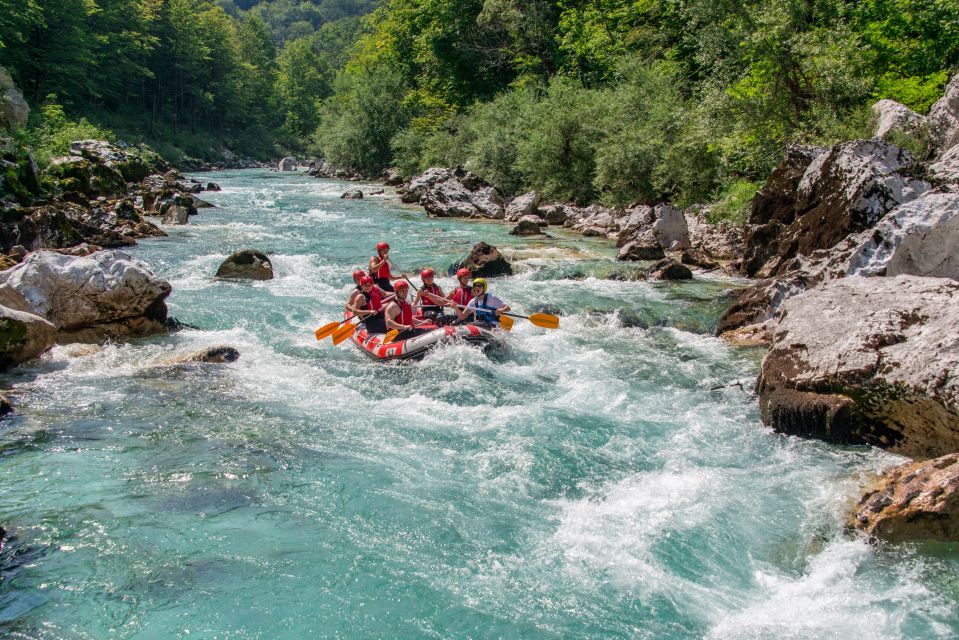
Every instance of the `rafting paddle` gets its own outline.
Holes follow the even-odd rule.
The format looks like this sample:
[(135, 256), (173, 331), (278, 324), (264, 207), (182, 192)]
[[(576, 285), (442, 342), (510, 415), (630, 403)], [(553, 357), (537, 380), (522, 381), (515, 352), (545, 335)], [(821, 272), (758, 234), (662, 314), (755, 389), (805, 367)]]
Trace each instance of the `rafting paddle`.
[[(526, 319), (536, 326), (548, 329), (558, 329), (560, 325), (559, 317), (552, 314), (542, 313), (536, 313), (529, 315), (524, 315), (506, 312), (500, 312), (500, 327), (509, 332), (514, 324), (512, 320), (508, 320), (505, 318), (517, 318)], [(466, 309), (467, 307), (463, 305), (454, 304), (457, 308)]]
[(400, 331), (393, 329), (385, 334), (381, 344), (387, 344), (392, 342), (396, 338)]
[(332, 335), (334, 345), (338, 345), (347, 339), (351, 337), (356, 330), (358, 325), (356, 324), (349, 324), (335, 331)]
[(346, 320), (338, 322), (331, 322), (316, 330), (315, 335), (316, 339), (320, 341), (334, 334), (335, 331), (342, 325), (348, 322), (351, 318), (346, 319)]

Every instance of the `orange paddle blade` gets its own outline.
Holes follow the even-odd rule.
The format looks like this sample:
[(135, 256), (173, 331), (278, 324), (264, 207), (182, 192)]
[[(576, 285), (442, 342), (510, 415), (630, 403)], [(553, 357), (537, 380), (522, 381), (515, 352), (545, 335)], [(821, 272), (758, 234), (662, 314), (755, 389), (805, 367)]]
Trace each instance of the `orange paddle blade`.
[(510, 317), (502, 314), (499, 318), (500, 327), (508, 332), (512, 330), (514, 324), (514, 320)]
[(322, 340), (332, 335), (339, 326), (344, 323), (340, 322), (331, 322), (316, 330), (315, 332), (315, 336), (317, 340)]
[(399, 332), (395, 330), (391, 330), (385, 335), (381, 344), (386, 344), (391, 343), (395, 339)]
[(357, 329), (357, 325), (353, 324), (349, 324), (333, 332), (333, 344), (337, 345), (350, 338)]
[(529, 316), (528, 318), (530, 322), (537, 326), (548, 329), (558, 329), (560, 325), (559, 319), (556, 315), (541, 313), (536, 313)]

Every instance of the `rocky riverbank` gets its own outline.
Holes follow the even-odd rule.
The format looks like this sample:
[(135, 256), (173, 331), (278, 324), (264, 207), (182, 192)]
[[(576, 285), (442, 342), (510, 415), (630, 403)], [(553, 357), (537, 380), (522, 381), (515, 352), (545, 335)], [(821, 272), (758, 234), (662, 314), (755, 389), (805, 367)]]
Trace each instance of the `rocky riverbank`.
[(220, 190), (216, 183), (187, 180), (146, 147), (128, 147), (91, 139), (72, 142), (69, 155), (53, 158), (44, 170), (39, 170), (28, 154), (11, 140), (2, 141), (5, 163), (17, 169), (6, 174), (0, 209), (0, 290), (0, 312), (4, 329), (0, 360), (5, 368), (33, 358), (57, 342), (97, 342), (138, 337), (167, 331), (176, 324), (168, 319), (165, 301), (171, 290), (169, 283), (156, 277), (148, 267), (116, 249), (134, 246), (139, 238), (166, 236), (165, 232), (147, 218), (153, 216), (168, 224), (184, 224), (202, 209), (213, 206), (198, 197), (202, 192)]

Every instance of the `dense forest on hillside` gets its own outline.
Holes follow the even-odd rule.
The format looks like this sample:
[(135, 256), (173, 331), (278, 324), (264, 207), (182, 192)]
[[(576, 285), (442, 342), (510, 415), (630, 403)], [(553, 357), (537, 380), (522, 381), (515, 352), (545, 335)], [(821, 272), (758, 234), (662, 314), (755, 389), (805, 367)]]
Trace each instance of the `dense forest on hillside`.
[[(463, 165), (509, 194), (535, 189), (550, 198), (614, 203), (719, 201), (718, 213), (735, 214), (791, 142), (824, 143), (868, 134), (871, 103), (890, 97), (922, 113), (937, 98), (950, 74), (959, 68), (959, 4), (951, 0), (251, 0), (11, 0), (0, 0), (0, 55), (34, 108), (31, 133), (35, 146), (55, 152), (70, 136), (112, 134), (148, 140), (174, 161), (184, 153), (213, 158), (224, 148), (268, 158), (286, 150), (315, 153), (340, 166), (373, 175), (392, 165), (409, 175), (430, 165)], [(922, 135), (899, 142), (923, 154)]]
[[(113, 137), (112, 130), (126, 139), (146, 140), (175, 161), (185, 153), (203, 157), (218, 157), (224, 148), (269, 159), (277, 154), (277, 146), (294, 147), (315, 128), (319, 101), (332, 94), (333, 81), (361, 27), (358, 15), (371, 9), (372, 2), (361, 0), (336, 0), (260, 2), (193, 0), (0, 0), (0, 63), (8, 69), (34, 109), (32, 125), (35, 146), (53, 153), (62, 152), (69, 137)], [(303, 33), (302, 37), (289, 39), (290, 33)]]
[[(868, 134), (871, 104), (882, 98), (892, 98), (922, 113), (938, 98), (950, 73), (959, 67), (959, 4), (947, 0), (589, 0), (388, 0), (376, 11), (337, 84), (337, 93), (326, 101), (317, 140), (319, 151), (331, 161), (372, 173), (393, 162), (408, 174), (430, 165), (464, 165), (509, 194), (534, 188), (550, 198), (619, 203), (671, 200), (681, 204), (718, 199), (736, 210), (768, 174), (789, 142), (824, 143)], [(901, 141), (922, 153), (923, 140)]]

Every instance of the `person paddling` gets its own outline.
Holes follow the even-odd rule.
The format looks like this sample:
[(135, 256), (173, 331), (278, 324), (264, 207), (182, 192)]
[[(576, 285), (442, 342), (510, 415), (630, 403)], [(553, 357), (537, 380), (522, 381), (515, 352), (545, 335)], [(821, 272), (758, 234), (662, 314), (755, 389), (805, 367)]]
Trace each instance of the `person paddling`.
[(421, 289), (417, 292), (413, 304), (415, 306), (420, 305), (422, 315), (425, 317), (435, 318), (441, 315), (443, 311), (442, 306), (446, 304), (445, 296), (442, 290), (434, 281), (435, 274), (432, 269), (424, 269), (421, 273), (422, 285)]
[(367, 275), (361, 279), (361, 296), (357, 298), (352, 306), (347, 308), (355, 315), (362, 318), (369, 334), (380, 333), (386, 333), (387, 329), (382, 311), (384, 299), (381, 291), (374, 283), (373, 278)]
[(390, 292), (394, 290), (394, 282), (405, 279), (405, 274), (396, 277), (391, 274), (389, 257), (390, 245), (385, 242), (381, 242), (376, 245), (377, 255), (370, 258), (369, 265), (369, 275), (373, 277), (376, 284), (382, 290)]
[(484, 278), (478, 278), (473, 281), (472, 290), (473, 299), (469, 301), (465, 309), (459, 309), (458, 314), (461, 320), (465, 320), (472, 314), (475, 318), (477, 323), (484, 323), (494, 327), (499, 325), (500, 313), (509, 311), (510, 307), (497, 297), (487, 293), (488, 284)]
[(450, 298), (451, 302), (455, 305), (465, 306), (469, 303), (473, 296), (469, 281), (472, 272), (465, 268), (460, 268), (456, 273), (459, 284), (451, 293)]
[(353, 309), (356, 299), (362, 295), (361, 281), (367, 274), (362, 270), (357, 270), (353, 272), (352, 276), (355, 286), (350, 292), (346, 305), (346, 309), (354, 313)]
[(396, 281), (394, 299), (387, 305), (384, 313), (386, 327), (389, 331), (394, 329), (400, 332), (394, 340), (398, 341), (408, 339), (420, 333), (415, 326), (412, 307), (406, 299), (410, 284), (404, 280)]

